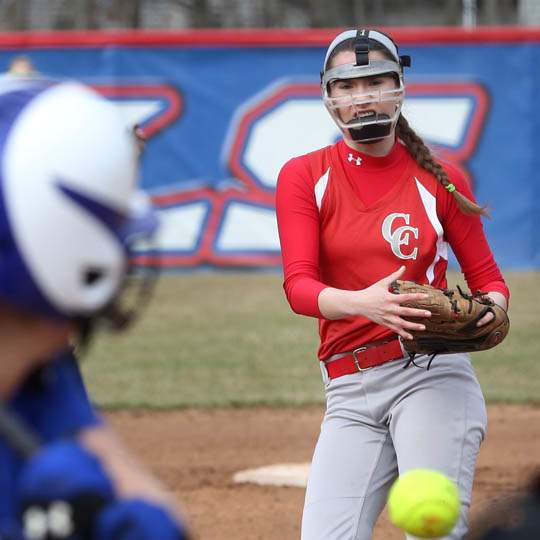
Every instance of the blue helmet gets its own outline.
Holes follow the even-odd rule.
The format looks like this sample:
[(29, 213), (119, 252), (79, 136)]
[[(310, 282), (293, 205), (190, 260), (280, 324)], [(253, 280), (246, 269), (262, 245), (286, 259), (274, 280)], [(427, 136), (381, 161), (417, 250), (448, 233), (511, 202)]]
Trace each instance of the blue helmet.
[(114, 106), (88, 88), (74, 82), (54, 82), (42, 79), (24, 79), (2, 76), (0, 83), (0, 301), (40, 316), (63, 320), (93, 318), (113, 306), (124, 284), (135, 241), (155, 231), (157, 220), (148, 199), (138, 187), (137, 149), (133, 135)]

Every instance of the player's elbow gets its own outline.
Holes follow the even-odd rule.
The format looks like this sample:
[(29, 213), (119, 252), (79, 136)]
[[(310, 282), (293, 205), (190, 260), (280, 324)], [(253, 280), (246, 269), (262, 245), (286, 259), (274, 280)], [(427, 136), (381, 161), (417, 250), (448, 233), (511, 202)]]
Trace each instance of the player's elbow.
[(310, 291), (304, 290), (301, 286), (299, 287), (294, 284), (288, 284), (287, 281), (284, 285), (285, 294), (290, 307), (295, 314), (318, 318), (322, 316), (319, 309), (317, 301), (317, 295)]

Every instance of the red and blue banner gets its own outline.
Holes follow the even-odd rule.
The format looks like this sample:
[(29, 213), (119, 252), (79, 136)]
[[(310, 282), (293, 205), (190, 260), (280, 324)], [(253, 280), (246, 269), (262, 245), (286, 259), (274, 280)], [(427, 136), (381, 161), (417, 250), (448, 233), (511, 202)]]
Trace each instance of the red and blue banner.
[[(75, 32), (0, 34), (0, 62), (7, 68), (14, 56), (28, 55), (37, 70), (47, 76), (76, 78), (94, 87), (118, 106), (129, 125), (140, 124), (149, 140), (142, 164), (142, 182), (159, 208), (162, 224), (158, 244), (167, 268), (224, 267), (276, 268), (281, 263), (274, 208), (274, 189), (279, 168), (291, 157), (334, 142), (340, 135), (320, 100), (319, 73), (327, 45), (339, 30), (302, 30), (232, 31), (204, 30), (178, 33), (144, 32)], [(459, 163), (467, 173), (479, 202), (489, 206), (493, 219), (485, 221), (486, 232), (498, 262), (504, 269), (534, 269), (540, 267), (540, 151), (540, 114), (536, 104), (540, 89), (540, 72), (536, 67), (540, 52), (540, 29), (505, 27), (465, 31), (457, 28), (386, 29), (400, 44), (400, 53), (412, 55), (412, 68), (406, 73), (407, 91), (404, 113), (414, 128), (441, 156)]]

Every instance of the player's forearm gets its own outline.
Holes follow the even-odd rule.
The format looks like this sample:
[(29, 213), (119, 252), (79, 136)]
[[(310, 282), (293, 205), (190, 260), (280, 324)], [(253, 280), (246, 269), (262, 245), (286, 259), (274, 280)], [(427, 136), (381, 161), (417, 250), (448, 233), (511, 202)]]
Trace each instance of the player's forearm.
[(405, 339), (412, 339), (411, 331), (421, 331), (425, 329), (424, 325), (407, 320), (402, 317), (428, 317), (432, 314), (424, 309), (408, 308), (400, 303), (427, 299), (425, 293), (394, 294), (390, 289), (395, 281), (401, 278), (406, 268), (403, 264), (399, 269), (364, 289), (352, 291), (329, 288), (323, 289), (318, 297), (320, 312), (329, 319), (336, 319), (349, 316), (363, 316), (375, 323), (386, 327)]
[(334, 320), (358, 314), (361, 308), (361, 299), (358, 291), (351, 291), (328, 287), (320, 291), (318, 298), (318, 306), (323, 317), (330, 320)]
[(176, 514), (178, 510), (172, 497), (161, 483), (136, 460), (114, 433), (105, 424), (101, 426), (84, 430), (80, 433), (79, 438), (83, 445), (100, 458), (101, 461), (114, 483), (118, 494), (121, 498), (141, 498), (159, 505), (163, 505)]

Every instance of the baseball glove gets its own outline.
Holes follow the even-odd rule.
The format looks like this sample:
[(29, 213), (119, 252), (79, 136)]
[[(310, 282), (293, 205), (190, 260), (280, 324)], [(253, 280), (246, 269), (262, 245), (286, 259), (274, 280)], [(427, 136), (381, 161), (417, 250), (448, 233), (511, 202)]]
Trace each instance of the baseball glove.
[[(410, 355), (423, 354), (439, 354), (487, 350), (499, 344), (507, 335), (509, 328), (509, 320), (504, 310), (481, 292), (473, 295), (465, 293), (458, 285), (456, 289), (441, 289), (428, 285), (422, 285), (409, 281), (396, 280), (392, 283), (390, 289), (394, 294), (413, 293), (423, 293), (429, 295), (426, 299), (413, 302), (403, 302), (402, 306), (430, 311), (432, 317), (402, 317), (407, 320), (425, 325), (425, 331), (410, 331), (414, 340), (403, 340), (403, 346)], [(490, 322), (478, 328), (476, 323), (489, 312), (493, 313), (494, 317)]]

